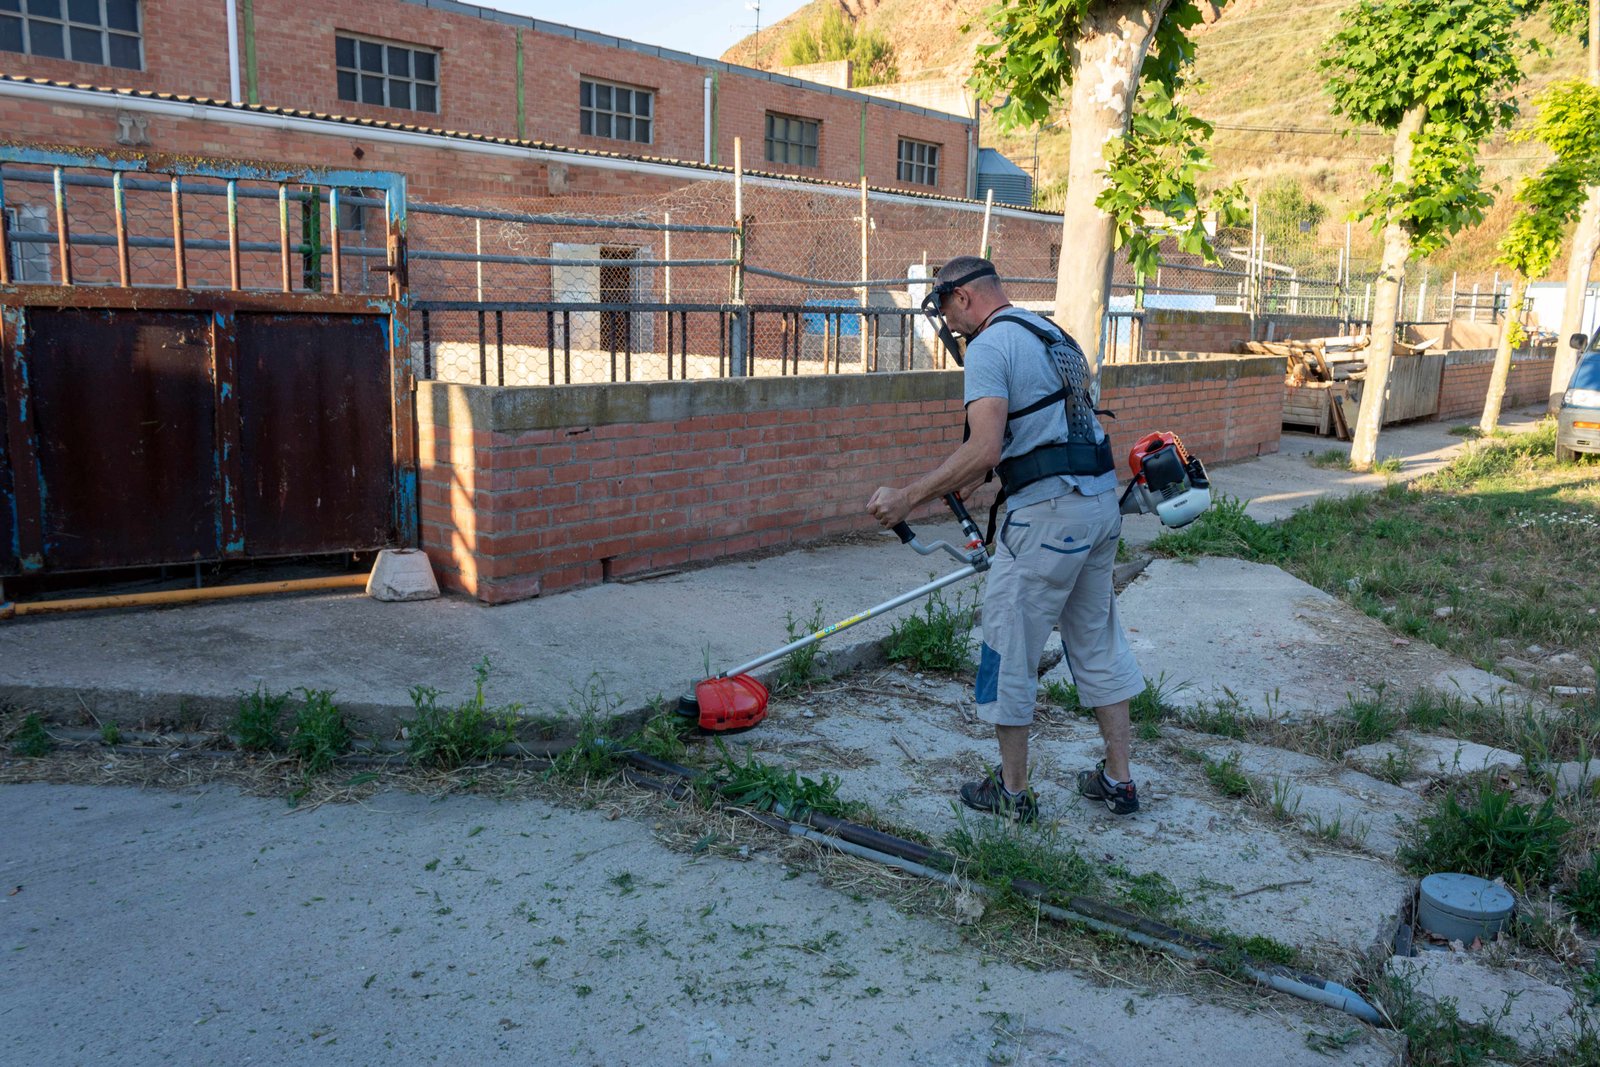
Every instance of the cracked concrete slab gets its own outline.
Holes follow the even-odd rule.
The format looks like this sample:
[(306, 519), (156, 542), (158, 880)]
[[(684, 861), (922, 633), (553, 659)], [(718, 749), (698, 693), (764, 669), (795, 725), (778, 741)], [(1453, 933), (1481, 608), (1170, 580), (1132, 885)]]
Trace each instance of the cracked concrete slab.
[(825, 887), (801, 859), (763, 842), (727, 856), (672, 852), (653, 839), (648, 823), (534, 801), (380, 793), (359, 805), (328, 804), (302, 812), (222, 787), (179, 793), (29, 783), (0, 787), (8, 827), (0, 878), (21, 890), (0, 900), (0, 941), (6, 950), (8, 1026), (0, 1027), (0, 1061), (45, 1067), (114, 1062), (124, 1067), (184, 1064), (439, 1062), (487, 1064), (816, 1064), (982, 1067), (993, 1062), (1160, 1065), (1211, 1061), (1365, 1067), (1399, 1064), (1392, 1037), (1362, 1028), (1342, 1047), (1314, 1052), (1307, 1037), (1347, 1031), (1345, 1019), (1277, 996), (1260, 1011), (1098, 983), (1068, 971), (1030, 969), (993, 960), (949, 923)]

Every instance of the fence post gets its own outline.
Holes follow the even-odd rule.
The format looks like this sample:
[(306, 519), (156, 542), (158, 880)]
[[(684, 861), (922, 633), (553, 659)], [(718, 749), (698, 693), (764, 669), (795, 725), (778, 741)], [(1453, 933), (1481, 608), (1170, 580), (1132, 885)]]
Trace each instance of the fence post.
[(1246, 284), (1246, 309), (1248, 317), (1249, 339), (1253, 341), (1257, 339), (1257, 308), (1260, 287), (1258, 273), (1258, 203), (1252, 199), (1251, 210), (1251, 233), (1249, 257), (1247, 261)]
[(735, 306), (729, 333), (729, 377), (743, 377), (747, 372), (745, 356), (748, 325), (748, 310), (744, 305), (744, 280), (745, 240), (743, 214), (742, 138), (734, 137), (734, 213), (733, 258), (735, 262), (732, 273), (730, 302)]
[(993, 200), (993, 190), (991, 187), (986, 193), (985, 205), (982, 223), (982, 228), (978, 256), (982, 258), (989, 258), (989, 240)]
[(869, 199), (867, 179), (863, 174), (860, 180), (860, 265), (862, 286), (860, 290), (860, 303), (863, 310), (860, 321), (860, 356), (862, 372), (870, 371), (868, 317), (866, 313), (870, 300), (867, 286), (869, 265), (868, 253), (870, 220), (869, 215)]
[[(663, 259), (667, 262), (663, 269), (663, 303), (671, 303), (671, 232), (670, 228), (663, 231)], [(670, 212), (665, 212), (663, 218), (664, 226), (670, 227)], [(670, 353), (669, 351), (668, 368), (670, 373)]]
[(475, 287), (476, 299), (479, 303), (483, 303), (483, 264), (481, 258), (483, 254), (482, 235), (482, 219), (474, 219), (475, 231), (475, 253), (478, 259), (475, 265)]
[(1418, 288), (1416, 319), (1420, 322), (1425, 320), (1424, 312), (1426, 305), (1426, 297), (1429, 277), (1426, 267)]

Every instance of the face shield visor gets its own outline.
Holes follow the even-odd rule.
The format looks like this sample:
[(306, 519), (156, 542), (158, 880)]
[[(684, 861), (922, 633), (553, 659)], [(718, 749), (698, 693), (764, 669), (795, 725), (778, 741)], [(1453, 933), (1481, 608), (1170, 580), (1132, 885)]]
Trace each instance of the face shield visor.
[(963, 346), (946, 320), (942, 311), (942, 300), (957, 289), (983, 277), (998, 276), (994, 266), (984, 266), (958, 278), (938, 282), (921, 302), (921, 310), (936, 331), (940, 342), (959, 367), (964, 365)]

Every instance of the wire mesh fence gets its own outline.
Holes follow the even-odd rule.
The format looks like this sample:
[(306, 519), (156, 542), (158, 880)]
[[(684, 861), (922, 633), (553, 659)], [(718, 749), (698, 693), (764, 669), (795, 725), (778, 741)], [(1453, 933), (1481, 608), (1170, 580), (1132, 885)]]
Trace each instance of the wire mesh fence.
[[(530, 385), (936, 369), (947, 359), (918, 309), (938, 265), (959, 254), (984, 254), (995, 261), (1016, 304), (1048, 311), (1063, 247), (1060, 215), (841, 186), (724, 174), (618, 180), (615, 192), (550, 188), (549, 195), (406, 204), (406, 283), (421, 320), (411, 329), (414, 363), (426, 377), (485, 384)], [(392, 225), (383, 188), (333, 187), (262, 178), (142, 174), (8, 158), (0, 168), (4, 263), (10, 282), (373, 294), (390, 288)], [(1247, 225), (1214, 232), (1215, 262), (1164, 243), (1157, 269), (1142, 277), (1121, 259), (1114, 266), (1102, 352), (1110, 363), (1147, 359), (1146, 319), (1166, 310), (1258, 320), (1287, 315), (1330, 330), (1358, 328), (1370, 318), (1376, 267), (1352, 251), (1351, 229), (1283, 212), (1259, 211)], [(1400, 318), (1420, 322), (1504, 316), (1506, 282), (1443, 276), (1424, 263), (1409, 270)]]

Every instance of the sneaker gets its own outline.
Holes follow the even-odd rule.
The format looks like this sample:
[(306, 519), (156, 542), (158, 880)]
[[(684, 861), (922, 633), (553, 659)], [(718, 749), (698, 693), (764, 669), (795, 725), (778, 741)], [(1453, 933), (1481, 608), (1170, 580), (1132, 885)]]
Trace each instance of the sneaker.
[(1113, 786), (1107, 786), (1103, 759), (1094, 768), (1080, 771), (1077, 778), (1079, 792), (1082, 796), (1103, 802), (1112, 813), (1120, 815), (1132, 814), (1139, 810), (1139, 802), (1135, 784), (1131, 781)]
[(960, 790), (960, 800), (968, 807), (976, 810), (994, 813), (1023, 824), (1032, 823), (1037, 819), (1038, 809), (1035, 794), (1031, 789), (1027, 789), (1019, 796), (1013, 797), (1007, 794), (1002, 785), (1001, 767), (997, 767), (981, 781), (965, 783)]

